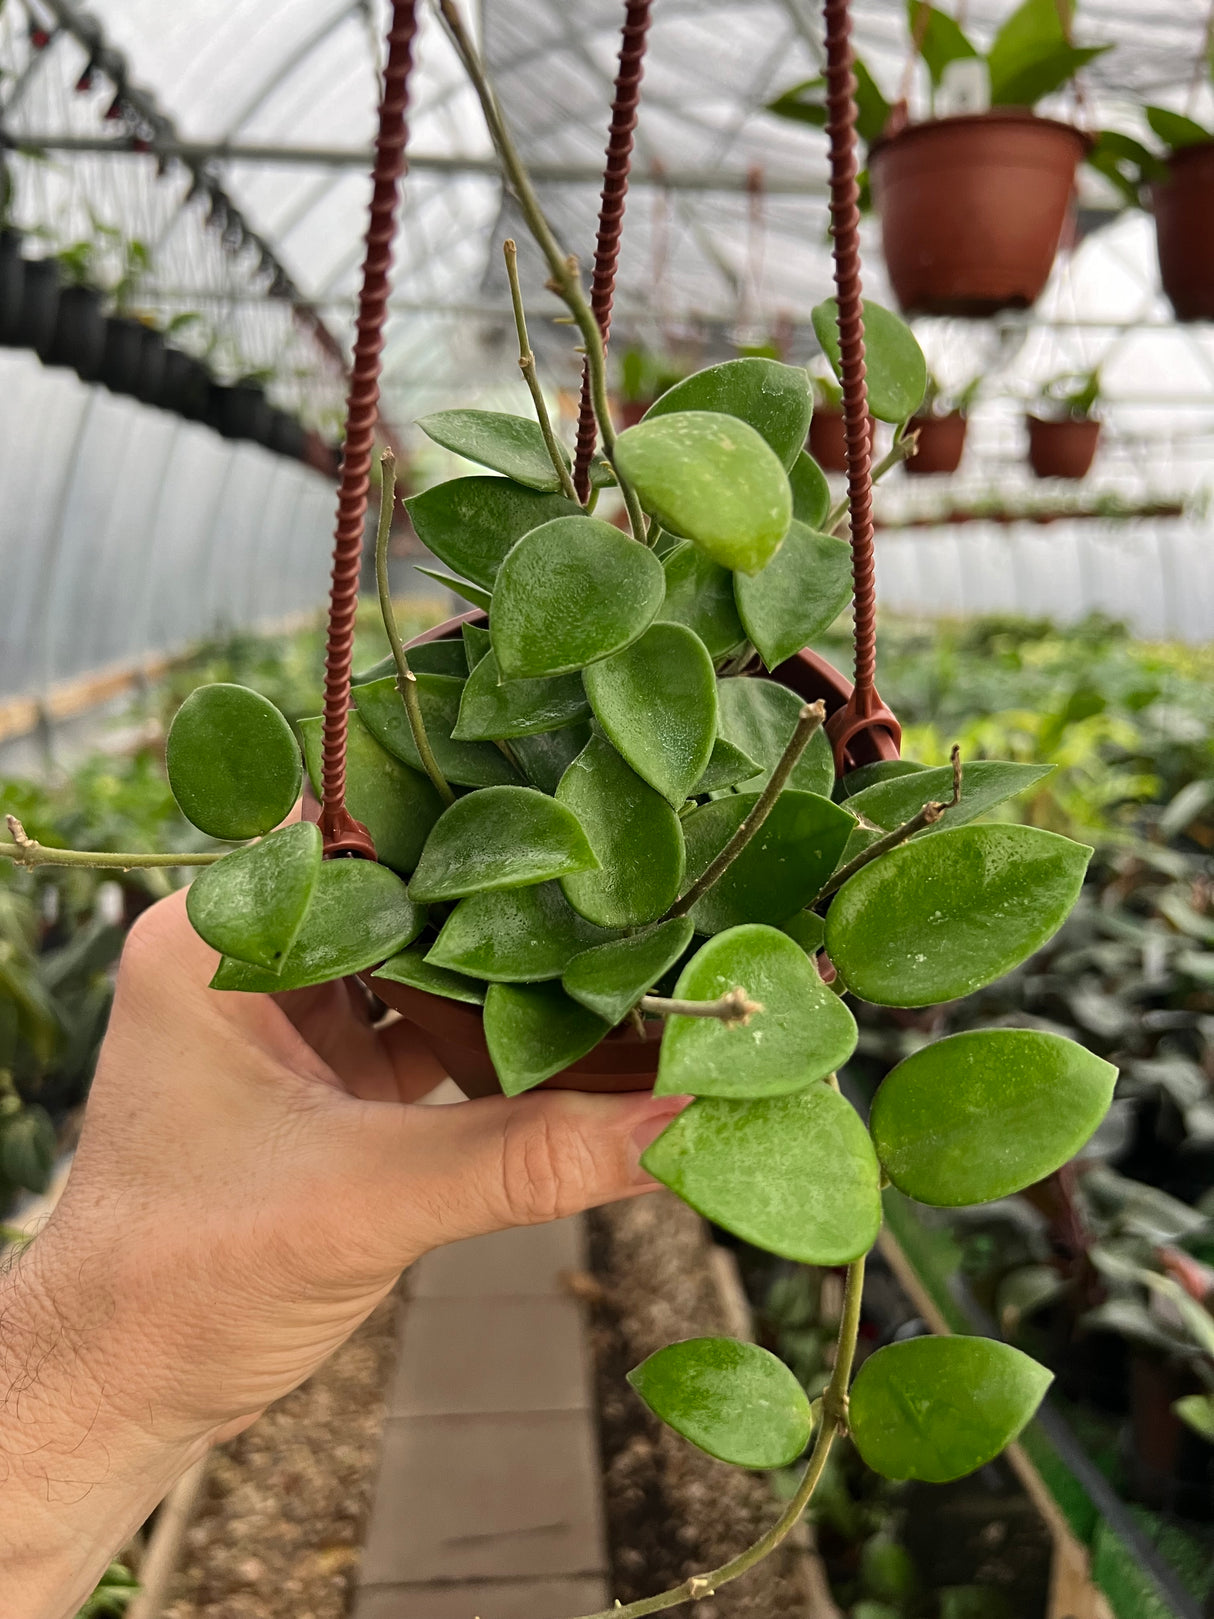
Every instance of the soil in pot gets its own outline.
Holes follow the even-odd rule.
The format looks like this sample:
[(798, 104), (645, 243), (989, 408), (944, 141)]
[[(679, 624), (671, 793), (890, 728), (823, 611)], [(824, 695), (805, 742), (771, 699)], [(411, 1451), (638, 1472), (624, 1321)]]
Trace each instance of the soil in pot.
[[(824, 471), (838, 473), (846, 472), (845, 424), (842, 410), (815, 407), (811, 419), (807, 447), (811, 456)], [(875, 420), (869, 417), (870, 447), (875, 440)]]
[(24, 261), (21, 255), (22, 238), (19, 232), (7, 229), (0, 232), (0, 346), (20, 346), (20, 318), (22, 305), (24, 276)]
[(24, 260), (19, 343), (32, 349), (46, 362), (54, 339), (61, 288), (61, 279), (55, 259)]
[(134, 395), (140, 377), (143, 355), (142, 325), (128, 317), (112, 316), (106, 321), (102, 359), (97, 379), (113, 392), (120, 395)]
[(1179, 321), (1214, 320), (1214, 142), (1193, 145), (1174, 153), (1167, 163), (1168, 178), (1151, 186), (1151, 197), (1156, 226), (1158, 256), (1163, 287)]
[(99, 374), (105, 349), (106, 329), (100, 292), (90, 287), (77, 285), (63, 288), (59, 297), (55, 332), (44, 358), (47, 364), (70, 367), (86, 382), (95, 381)]
[(916, 452), (905, 461), (906, 473), (916, 476), (956, 473), (963, 455), (968, 419), (958, 411), (948, 415), (917, 418), (912, 419), (910, 427), (919, 434)]
[(1085, 137), (1072, 127), (1015, 108), (917, 123), (872, 147), (870, 170), (888, 274), (901, 308), (907, 312), (981, 317), (1006, 308), (1026, 308), (1036, 301), (1048, 279), (1072, 200), (1076, 168), (1085, 151)]
[(1028, 459), (1033, 472), (1039, 478), (1059, 478), (1074, 481), (1083, 479), (1091, 468), (1097, 449), (1102, 423), (1093, 419), (1048, 420), (1029, 415), (1026, 419), (1029, 438)]

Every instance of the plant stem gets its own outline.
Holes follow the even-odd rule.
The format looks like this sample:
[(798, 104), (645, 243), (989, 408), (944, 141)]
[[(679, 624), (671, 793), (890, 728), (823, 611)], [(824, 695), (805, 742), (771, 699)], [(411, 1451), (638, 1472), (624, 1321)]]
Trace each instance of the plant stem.
[(643, 996), (640, 1002), (641, 1010), (662, 1016), (685, 1016), (720, 1020), (728, 1027), (745, 1026), (752, 1015), (766, 1010), (762, 1004), (750, 1000), (745, 990), (739, 985), (718, 999), (710, 1001), (689, 1000), (650, 995)]
[(387, 566), (387, 551), (395, 500), (396, 466), (394, 453), (388, 447), (381, 455), (381, 485), (375, 561), (378, 592), (381, 615), (396, 667), (396, 685), (404, 703), (415, 745), (424, 767), (445, 805), (450, 806), (455, 802), (455, 797), (436, 760), (430, 745), (420, 705), (415, 676), (410, 668), (396, 622), (389, 586)]
[(229, 851), (182, 853), (158, 853), (83, 851), (47, 847), (30, 838), (18, 818), (10, 814), (5, 817), (14, 842), (0, 844), (0, 857), (10, 859), (16, 864), (30, 869), (40, 866), (69, 866), (124, 870), (211, 865)]
[(739, 1578), (781, 1545), (801, 1518), (823, 1474), (836, 1437), (847, 1431), (847, 1395), (858, 1335), (865, 1265), (864, 1256), (849, 1265), (832, 1379), (822, 1399), (822, 1421), (811, 1456), (796, 1493), (772, 1527), (751, 1546), (719, 1568), (689, 1578), (680, 1585), (657, 1595), (587, 1615), (581, 1619), (637, 1619), (688, 1602), (710, 1597), (725, 1584)]
[(517, 246), (512, 238), (502, 243), (520, 350), (519, 367), (532, 398), (542, 436), (562, 489), (567, 498), (576, 502), (578, 498), (572, 477), (563, 457), (553, 429), (537, 374), (535, 358), (530, 347), (517, 265)]
[[(906, 433), (907, 423), (903, 423), (896, 429), (892, 447), (884, 458), (872, 469), (870, 480), (873, 484), (881, 480), (892, 468), (911, 457), (917, 449), (919, 434), (918, 428)], [(845, 495), (828, 514), (824, 527), (825, 533), (834, 534), (843, 526), (849, 510), (849, 500)]]
[(928, 801), (915, 816), (866, 848), (844, 867), (835, 873), (825, 887), (821, 890), (814, 903), (833, 894), (858, 871), (926, 828), (935, 824), (951, 809), (956, 807), (961, 798), (962, 772), (960, 749), (958, 745), (954, 745), (951, 756), (953, 771), (953, 796), (947, 803)]
[(614, 460), (615, 434), (608, 402), (605, 353), (601, 331), (583, 287), (576, 258), (564, 253), (543, 212), (529, 176), (507, 128), (483, 64), (453, 0), (437, 0), (442, 19), (465, 70), (475, 90), (506, 177), (527, 224), (548, 265), (552, 288), (567, 306), (581, 334), (591, 385), (591, 391), (604, 452), (613, 467), (636, 540), (647, 543), (645, 520), (637, 496), (621, 476)]
[(766, 786), (750, 811), (732, 836), (702, 874), (666, 914), (667, 919), (686, 915), (721, 876), (761, 828), (812, 737), (825, 721), (825, 703), (820, 700), (802, 707), (792, 735)]

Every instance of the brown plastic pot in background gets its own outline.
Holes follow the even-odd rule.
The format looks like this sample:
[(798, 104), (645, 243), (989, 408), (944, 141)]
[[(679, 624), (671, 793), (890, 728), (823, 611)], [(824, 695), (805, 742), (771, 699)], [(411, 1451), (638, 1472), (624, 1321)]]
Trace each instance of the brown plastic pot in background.
[(1095, 419), (1044, 419), (1029, 415), (1026, 419), (1029, 437), (1028, 459), (1033, 472), (1039, 478), (1058, 478), (1076, 481), (1083, 479), (1091, 468), (1096, 452), (1102, 425)]
[(1181, 149), (1168, 160), (1168, 178), (1151, 186), (1152, 208), (1156, 222), (1157, 247), (1162, 283), (1179, 321), (1214, 320), (1214, 141)]
[[(811, 417), (807, 446), (810, 455), (825, 472), (844, 473), (846, 468), (845, 430), (842, 409), (816, 406)], [(870, 445), (874, 442), (876, 425), (875, 420), (869, 417)]]
[(953, 473), (957, 471), (963, 455), (968, 419), (958, 411), (944, 416), (918, 417), (911, 419), (910, 429), (919, 433), (916, 452), (904, 462), (907, 473), (915, 476)]
[(985, 316), (1005, 308), (1028, 308), (1039, 297), (1049, 276), (1073, 196), (1076, 170), (1088, 143), (1075, 128), (1019, 109), (997, 109), (990, 112), (923, 122), (875, 144), (870, 155), (870, 173), (888, 274), (901, 308), (909, 313)]
[(618, 409), (619, 419), (624, 429), (637, 425), (642, 419), (654, 401), (650, 399), (620, 402)]
[[(374, 977), (370, 971), (361, 977), (374, 994), (418, 1028), (437, 1061), (467, 1096), (478, 1097), (501, 1093), (485, 1039), (480, 1008)], [(591, 1053), (544, 1083), (544, 1088), (586, 1091), (638, 1091), (651, 1089), (656, 1074), (662, 1027), (658, 1021), (646, 1026), (644, 1036), (629, 1024), (613, 1029)], [(806, 649), (774, 670), (771, 676), (808, 701), (824, 698), (829, 715), (845, 704), (853, 689), (844, 676), (822, 657)], [(855, 738), (851, 766), (897, 756), (890, 734), (882, 728)], [(484, 624), (486, 615), (478, 609), (450, 620), (414, 639), (408, 646), (459, 636), (464, 623)]]

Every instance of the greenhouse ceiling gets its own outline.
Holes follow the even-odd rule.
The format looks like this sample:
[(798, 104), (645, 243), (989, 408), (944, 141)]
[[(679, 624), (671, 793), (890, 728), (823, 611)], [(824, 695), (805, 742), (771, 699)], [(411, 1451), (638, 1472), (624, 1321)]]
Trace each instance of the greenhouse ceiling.
[[(341, 376), (325, 341), (348, 350), (357, 288), (386, 0), (91, 0), (11, 0), (0, 18), (4, 132), (8, 142), (43, 154), (16, 160), (16, 217), (61, 244), (100, 222), (154, 249), (143, 298), (183, 331), (220, 328), (231, 366), (273, 365), (279, 386), (333, 417), (340, 402)], [(821, 70), (821, 17), (807, 0), (655, 0), (616, 309), (616, 340), (715, 358), (737, 342), (779, 337), (790, 358), (809, 362), (816, 350), (807, 314), (830, 289), (823, 134), (765, 111), (774, 95)], [(1046, 376), (1100, 366), (1115, 438), (1110, 485), (1136, 499), (1199, 481), (1214, 443), (1214, 333), (1176, 325), (1158, 288), (1151, 223), (1085, 170), (1079, 235), (1034, 311), (985, 322), (923, 320), (919, 334), (944, 385), (958, 390), (981, 376), (990, 394), (1026, 398)], [(500, 241), (522, 230), (496, 176), (480, 112), (429, 5), (425, 7), (412, 86), (410, 153), (385, 371), (385, 410), (399, 424), (462, 395), (517, 386)], [(503, 105), (563, 241), (586, 258), (592, 249), (603, 142), (622, 13), (621, 0), (481, 0), (476, 19)], [(1209, 0), (1088, 0), (1075, 19), (1078, 40), (1113, 44), (1055, 107), (1085, 126), (1143, 134), (1140, 105), (1151, 99), (1208, 116), (1213, 108), (1199, 69), (1208, 42)], [(855, 0), (857, 46), (891, 99), (913, 81), (904, 6), (894, 0)], [(540, 318), (552, 308), (536, 259), (525, 259), (536, 340), (552, 382), (566, 387), (577, 373), (568, 333)], [(974, 415), (983, 482), (999, 477), (1020, 407), (996, 397)], [(1008, 5), (989, 0), (960, 0), (969, 32), (988, 41)], [(873, 235), (865, 284), (876, 298), (889, 297)], [(290, 300), (319, 316), (320, 336), (290, 318)], [(115, 94), (117, 67), (136, 119)], [(160, 154), (131, 153), (132, 134)]]

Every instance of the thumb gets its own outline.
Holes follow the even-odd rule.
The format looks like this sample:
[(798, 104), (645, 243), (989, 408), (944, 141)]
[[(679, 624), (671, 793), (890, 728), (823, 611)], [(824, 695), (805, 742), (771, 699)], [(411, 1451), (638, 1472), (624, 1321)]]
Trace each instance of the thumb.
[(378, 1207), (399, 1211), (401, 1245), (414, 1256), (445, 1243), (514, 1226), (540, 1224), (655, 1189), (659, 1184), (640, 1168), (640, 1155), (692, 1098), (648, 1094), (607, 1095), (546, 1090), (511, 1099), (495, 1098), (442, 1107), (392, 1109), (395, 1139), (384, 1166), (391, 1193)]

